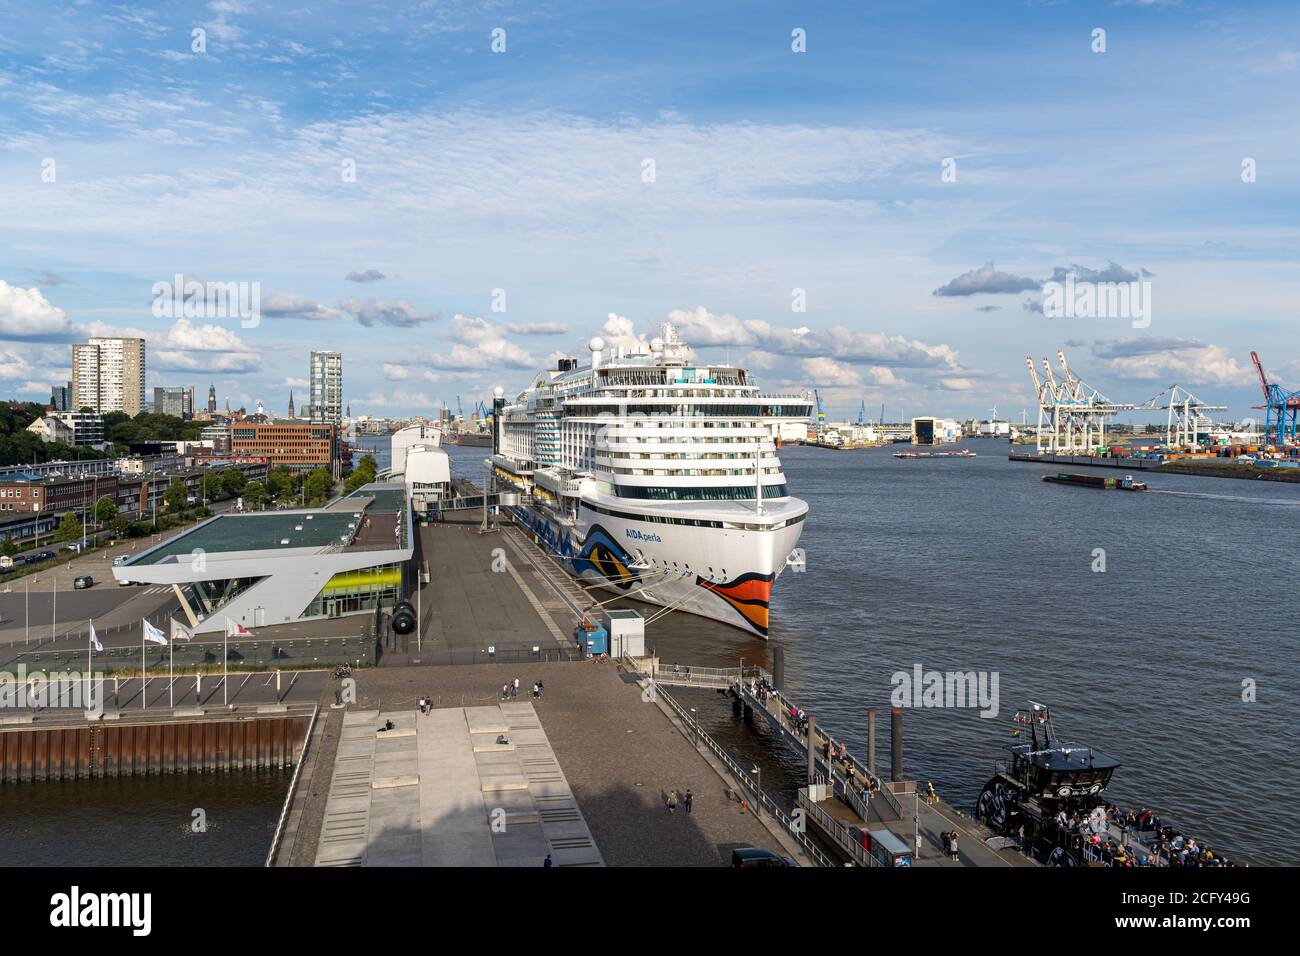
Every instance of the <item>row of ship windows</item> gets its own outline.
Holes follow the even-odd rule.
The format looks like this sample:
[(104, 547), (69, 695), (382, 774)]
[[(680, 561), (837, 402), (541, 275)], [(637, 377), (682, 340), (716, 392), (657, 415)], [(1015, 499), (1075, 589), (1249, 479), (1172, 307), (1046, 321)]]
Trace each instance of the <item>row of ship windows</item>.
[(648, 404), (624, 403), (604, 405), (589, 405), (566, 402), (566, 414), (587, 417), (601, 415), (621, 418), (631, 415), (642, 415), (660, 417), (786, 417), (807, 418), (809, 408), (807, 404), (792, 406), (772, 405), (706, 404)]
[[(616, 475), (623, 475), (645, 477), (748, 477), (753, 476), (751, 472), (739, 469), (649, 469), (613, 468), (612, 473)], [(781, 468), (764, 468), (763, 475), (781, 475)]]
[[(619, 498), (675, 501), (754, 500), (756, 490), (750, 486), (680, 486), (650, 486), (616, 485), (615, 490)], [(789, 494), (787, 484), (763, 485), (763, 495), (764, 499), (787, 497)]]
[[(635, 452), (606, 452), (601, 455), (605, 458), (624, 460), (651, 460), (655, 461), (664, 460), (733, 460), (742, 459), (750, 462), (756, 457), (752, 454), (730, 453), (679, 453), (667, 452), (663, 453)], [(777, 457), (774, 451), (764, 450), (760, 457), (773, 460)]]
[(800, 515), (783, 522), (767, 524), (728, 522), (704, 519), (694, 519), (657, 515), (629, 513), (584, 502), (582, 506), (595, 512), (620, 519), (656, 524), (666, 524), (682, 526), (712, 528), (731, 530), (749, 530), (753, 531), (776, 530), (804, 521), (805, 515)]

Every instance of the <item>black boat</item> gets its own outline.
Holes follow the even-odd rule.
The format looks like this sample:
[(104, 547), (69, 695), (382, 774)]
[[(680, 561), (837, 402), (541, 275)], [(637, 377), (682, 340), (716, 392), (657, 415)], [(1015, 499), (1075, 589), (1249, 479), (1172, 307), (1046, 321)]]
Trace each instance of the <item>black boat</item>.
[(1053, 475), (1044, 476), (1042, 481), (1110, 490), (1139, 491), (1147, 491), (1147, 486), (1145, 482), (1135, 479), (1130, 475), (1126, 475), (1122, 478), (1106, 477), (1067, 473), (1060, 473)]
[(1029, 733), (1029, 741), (1009, 746), (1010, 760), (997, 762), (994, 776), (986, 783), (976, 803), (975, 814), (978, 820), (1000, 835), (1018, 835), (1023, 826), (1025, 840), (1032, 853), (1055, 865), (1081, 865), (1088, 861), (1086, 850), (1059, 821), (1088, 815), (1104, 802), (1101, 797), (1120, 761), (1088, 745), (1059, 740), (1053, 731), (1050, 710), (1044, 705), (1032, 703), (1032, 710), (1018, 711), (1012, 719), (1016, 737)]

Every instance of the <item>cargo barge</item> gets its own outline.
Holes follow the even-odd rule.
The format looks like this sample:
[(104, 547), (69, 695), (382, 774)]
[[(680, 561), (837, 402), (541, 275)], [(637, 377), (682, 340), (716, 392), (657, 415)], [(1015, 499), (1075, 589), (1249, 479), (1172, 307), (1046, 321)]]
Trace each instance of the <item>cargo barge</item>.
[(1096, 488), (1106, 490), (1147, 491), (1147, 486), (1145, 482), (1134, 479), (1132, 475), (1126, 475), (1122, 478), (1096, 476), (1067, 473), (1059, 473), (1054, 475), (1043, 476), (1043, 481), (1048, 482)]
[(911, 451), (894, 453), (895, 458), (911, 459), (924, 458), (972, 458), (977, 457), (975, 452), (967, 450), (960, 450), (956, 451), (920, 452)]

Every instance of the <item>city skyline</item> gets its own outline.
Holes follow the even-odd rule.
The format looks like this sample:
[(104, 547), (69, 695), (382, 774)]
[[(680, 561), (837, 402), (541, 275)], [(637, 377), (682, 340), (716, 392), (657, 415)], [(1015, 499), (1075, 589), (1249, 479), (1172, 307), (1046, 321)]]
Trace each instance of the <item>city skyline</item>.
[[(966, 417), (1034, 407), (1023, 359), (1066, 351), (1079, 374), (1117, 401), (1140, 402), (1175, 381), (1242, 418), (1260, 401), (1249, 352), (1258, 351), (1270, 375), (1294, 388), (1300, 380), (1287, 303), (1296, 255), (1295, 94), (1300, 76), (1300, 32), (1278, 3), (1031, 4), (974, 12), (947, 2), (865, 13), (843, 4), (805, 11), (772, 4), (667, 5), (602, 17), (582, 3), (559, 14), (508, 3), (395, 7), (388, 22), (327, 3), (281, 16), (263, 3), (173, 3), (158, 13), (97, 3), (13, 14), (23, 48), (0, 43), (0, 167), (10, 228), (0, 240), (0, 394), (40, 402), (66, 380), (66, 343), (97, 334), (148, 339), (148, 387), (213, 380), (235, 406), (285, 408), (289, 391), (310, 389), (304, 353), (328, 348), (350, 355), (348, 400), (357, 414), (410, 415), (485, 399), (497, 384), (513, 395), (560, 354), (584, 357), (587, 338), (635, 342), (672, 317), (703, 360), (748, 365), (767, 388), (818, 387), (835, 417), (856, 418), (860, 404)], [(1150, 282), (1150, 313), (1137, 319), (1045, 317), (1043, 283), (1071, 275), (1083, 280)], [(256, 287), (258, 317), (169, 314), (157, 306), (177, 280)], [(161, 149), (130, 148), (143, 135)]]

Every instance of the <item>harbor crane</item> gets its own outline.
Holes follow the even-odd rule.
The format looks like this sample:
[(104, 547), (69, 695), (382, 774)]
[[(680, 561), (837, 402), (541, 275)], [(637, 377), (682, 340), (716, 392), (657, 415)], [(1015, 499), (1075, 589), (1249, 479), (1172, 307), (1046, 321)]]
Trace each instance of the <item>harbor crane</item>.
[(1300, 390), (1288, 391), (1276, 382), (1269, 381), (1257, 353), (1252, 351), (1251, 358), (1257, 372), (1264, 395), (1265, 404), (1254, 408), (1266, 410), (1265, 435), (1265, 444), (1280, 447), (1290, 444), (1295, 444), (1297, 440), (1297, 414), (1300, 410)]
[[(1168, 412), (1165, 442), (1167, 446), (1193, 446), (1199, 444), (1200, 436), (1209, 434), (1213, 424), (1206, 412), (1226, 410), (1226, 406), (1206, 403), (1176, 383), (1168, 388), (1141, 405), (1135, 406), (1139, 410), (1164, 410)], [(1164, 399), (1164, 404), (1156, 404)]]
[(1068, 365), (1063, 351), (1057, 351), (1063, 381), (1057, 381), (1050, 361), (1045, 357), (1041, 360), (1045, 378), (1040, 379), (1032, 358), (1027, 355), (1026, 360), (1034, 386), (1039, 407), (1036, 447), (1039, 454), (1091, 454), (1096, 447), (1105, 444), (1106, 424), (1120, 412), (1135, 409), (1135, 405), (1113, 402), (1073, 374)]

